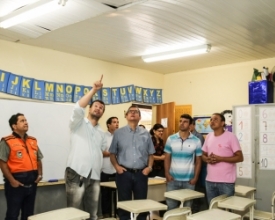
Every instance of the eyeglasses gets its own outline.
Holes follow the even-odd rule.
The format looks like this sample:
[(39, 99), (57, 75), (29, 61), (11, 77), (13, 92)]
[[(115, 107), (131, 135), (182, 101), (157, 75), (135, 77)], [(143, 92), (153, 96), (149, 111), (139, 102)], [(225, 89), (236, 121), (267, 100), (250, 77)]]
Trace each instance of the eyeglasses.
[(137, 114), (140, 112), (137, 110), (129, 110), (128, 113)]
[(159, 132), (165, 132), (162, 130), (156, 130)]

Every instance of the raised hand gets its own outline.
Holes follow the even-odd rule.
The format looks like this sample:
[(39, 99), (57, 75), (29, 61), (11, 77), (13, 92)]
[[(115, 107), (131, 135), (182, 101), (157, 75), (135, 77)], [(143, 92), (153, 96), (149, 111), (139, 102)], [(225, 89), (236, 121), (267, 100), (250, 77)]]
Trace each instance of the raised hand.
[(103, 86), (102, 79), (103, 79), (103, 75), (101, 75), (101, 77), (99, 81), (94, 82), (93, 89), (97, 90), (96, 91), (100, 90)]

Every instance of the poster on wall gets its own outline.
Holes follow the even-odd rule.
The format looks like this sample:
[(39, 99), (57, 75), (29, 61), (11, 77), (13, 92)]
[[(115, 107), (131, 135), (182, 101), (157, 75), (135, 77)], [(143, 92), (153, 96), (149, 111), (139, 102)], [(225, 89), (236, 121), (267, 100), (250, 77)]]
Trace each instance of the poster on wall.
[(205, 135), (213, 131), (210, 126), (210, 122), (211, 116), (197, 116), (193, 117), (193, 118), (195, 122), (195, 127), (196, 131), (202, 134), (206, 134)]

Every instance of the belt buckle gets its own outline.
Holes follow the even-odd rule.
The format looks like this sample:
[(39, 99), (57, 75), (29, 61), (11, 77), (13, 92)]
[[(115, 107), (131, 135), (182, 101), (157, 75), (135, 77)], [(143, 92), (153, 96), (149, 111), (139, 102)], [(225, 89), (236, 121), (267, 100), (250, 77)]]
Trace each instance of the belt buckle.
[(29, 185), (24, 184), (23, 187), (26, 188), (31, 188), (32, 186), (32, 184), (27, 184)]

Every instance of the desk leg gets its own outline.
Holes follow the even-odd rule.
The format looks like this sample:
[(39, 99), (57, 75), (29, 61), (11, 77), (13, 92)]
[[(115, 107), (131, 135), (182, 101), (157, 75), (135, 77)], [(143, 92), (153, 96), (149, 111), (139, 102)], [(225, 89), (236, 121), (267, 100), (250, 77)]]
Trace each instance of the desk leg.
[(254, 206), (253, 204), (250, 208), (250, 220), (254, 220)]
[(112, 208), (111, 211), (111, 215), (110, 215), (112, 218), (112, 213), (113, 213), (114, 213), (114, 215), (115, 219), (117, 216), (117, 190), (116, 189), (112, 189), (112, 205), (114, 209), (114, 212), (113, 212), (112, 212)]
[(184, 202), (185, 201), (181, 202), (180, 207), (181, 209), (183, 206)]
[(132, 213), (131, 211), (130, 216), (131, 214), (131, 220), (136, 220), (138, 215), (140, 214), (138, 213)]

